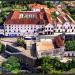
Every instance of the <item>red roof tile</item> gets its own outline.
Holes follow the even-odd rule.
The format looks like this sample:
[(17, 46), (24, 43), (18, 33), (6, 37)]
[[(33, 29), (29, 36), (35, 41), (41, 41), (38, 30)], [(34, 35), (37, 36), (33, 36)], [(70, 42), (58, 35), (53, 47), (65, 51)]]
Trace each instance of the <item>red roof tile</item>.
[[(12, 11), (9, 15), (5, 22), (5, 24), (44, 24), (44, 21), (46, 21), (44, 17), (43, 19), (43, 17), (45, 13), (44, 14), (40, 14), (44, 12), (22, 12), (16, 11)], [(34, 16), (34, 18), (19, 18), (20, 14), (25, 14), (23, 15), (29, 14), (27, 15), (33, 14)]]
[(64, 46), (64, 42), (60, 36), (56, 36), (54, 39), (54, 45), (55, 43), (57, 47), (59, 47)]

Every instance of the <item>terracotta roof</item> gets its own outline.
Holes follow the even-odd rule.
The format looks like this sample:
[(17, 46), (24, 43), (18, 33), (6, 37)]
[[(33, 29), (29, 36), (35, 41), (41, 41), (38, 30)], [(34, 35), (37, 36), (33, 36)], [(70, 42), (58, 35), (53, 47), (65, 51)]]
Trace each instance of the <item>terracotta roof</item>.
[(58, 47), (64, 46), (64, 40), (60, 37), (62, 36), (56, 36), (53, 41), (54, 41), (54, 44)]
[[(45, 13), (41, 12), (30, 12), (32, 11), (28, 12), (30, 11), (25, 12), (13, 11), (9, 14), (9, 15), (5, 22), (5, 24), (44, 24), (44, 21), (48, 22), (47, 21), (43, 16), (45, 15)], [(19, 18), (20, 14), (22, 14), (26, 15), (27, 14), (28, 15), (33, 14), (34, 16), (34, 18)], [(42, 13), (44, 14), (41, 14)]]
[(39, 4), (33, 3), (35, 4), (30, 4), (28, 5), (34, 9), (39, 9), (48, 8), (46, 7), (48, 6)]

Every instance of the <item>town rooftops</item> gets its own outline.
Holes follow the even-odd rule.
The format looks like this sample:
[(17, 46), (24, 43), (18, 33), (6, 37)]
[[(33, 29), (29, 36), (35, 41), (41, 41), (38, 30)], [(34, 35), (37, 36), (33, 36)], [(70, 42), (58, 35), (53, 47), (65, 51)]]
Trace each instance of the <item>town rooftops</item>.
[(5, 22), (5, 24), (37, 24), (35, 25), (44, 24), (46, 20), (47, 23), (48, 22), (46, 18), (45, 20), (44, 14), (45, 15), (45, 13), (43, 14), (41, 14), (42, 12), (26, 11), (24, 12), (20, 11), (22, 12), (17, 11), (13, 11), (11, 12), (10, 13)]
[(31, 4), (27, 5), (34, 9), (40, 9), (47, 8), (47, 6), (45, 5), (43, 5), (35, 3), (33, 4)]

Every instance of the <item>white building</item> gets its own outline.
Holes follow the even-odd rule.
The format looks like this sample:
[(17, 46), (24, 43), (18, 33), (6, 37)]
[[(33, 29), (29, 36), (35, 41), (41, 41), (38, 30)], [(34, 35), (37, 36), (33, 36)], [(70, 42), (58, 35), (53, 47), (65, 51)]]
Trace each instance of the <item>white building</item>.
[[(56, 18), (56, 23), (53, 22), (53, 20), (51, 20), (51, 15), (48, 13), (52, 13), (51, 12), (48, 8), (49, 12), (47, 12), (47, 6), (38, 4), (31, 4), (29, 5), (32, 9), (32, 11), (27, 11), (23, 12), (15, 11), (11, 12), (4, 23), (4, 32), (5, 36), (17, 36), (32, 35), (37, 35), (35, 34), (39, 35), (38, 34), (42, 35), (40, 34), (45, 35), (58, 35), (63, 33), (64, 31), (66, 35), (67, 34), (75, 34), (75, 23), (73, 19), (68, 15), (61, 11), (62, 12), (60, 12), (56, 10), (56, 14), (59, 16)], [(54, 9), (53, 10), (54, 12)]]
[(43, 15), (40, 15), (41, 11), (40, 13), (38, 12), (32, 12), (34, 11), (30, 12), (32, 11), (28, 12), (22, 12), (14, 11), (13, 13), (12, 11), (6, 20), (4, 24), (5, 36), (20, 36), (27, 35), (31, 35), (35, 34), (33, 35), (37, 34), (39, 28), (42, 28), (44, 25), (45, 18), (44, 20)]

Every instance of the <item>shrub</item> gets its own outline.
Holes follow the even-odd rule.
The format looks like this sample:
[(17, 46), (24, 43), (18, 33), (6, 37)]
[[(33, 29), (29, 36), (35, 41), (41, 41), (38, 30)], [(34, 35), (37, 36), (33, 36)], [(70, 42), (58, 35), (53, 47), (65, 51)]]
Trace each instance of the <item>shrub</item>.
[(17, 42), (16, 42), (18, 46), (21, 46), (25, 48), (26, 50), (26, 44), (24, 40), (22, 39), (17, 39)]
[(5, 46), (1, 43), (0, 44), (0, 53), (1, 53), (5, 50)]
[(20, 69), (20, 66), (19, 59), (13, 56), (10, 56), (5, 63), (2, 64), (2, 67), (9, 71), (11, 71), (13, 73), (18, 73)]

